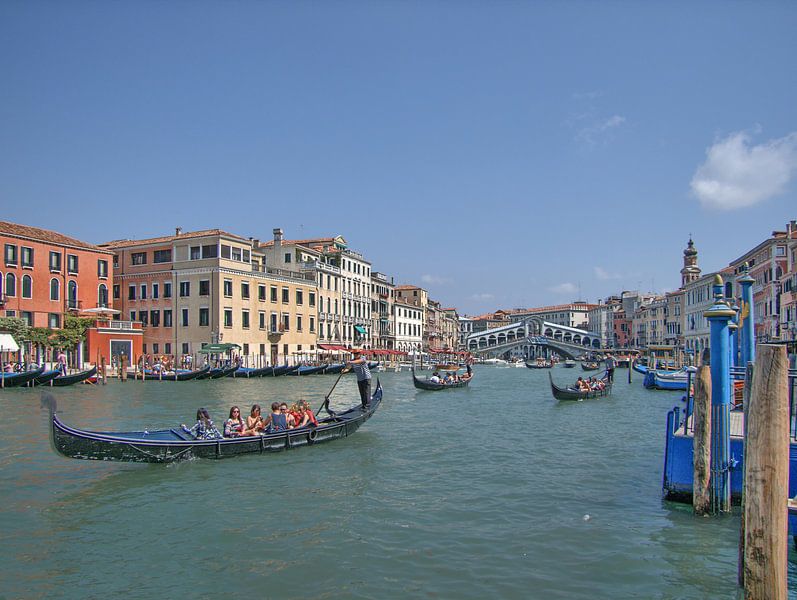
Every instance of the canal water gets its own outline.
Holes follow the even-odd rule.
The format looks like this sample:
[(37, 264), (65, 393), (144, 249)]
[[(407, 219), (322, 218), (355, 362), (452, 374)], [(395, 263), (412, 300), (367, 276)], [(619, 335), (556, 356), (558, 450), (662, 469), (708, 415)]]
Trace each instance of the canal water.
[[(620, 369), (612, 397), (578, 403), (557, 403), (551, 396), (545, 370), (477, 366), (470, 388), (440, 392), (415, 391), (409, 373), (380, 373), (385, 399), (376, 415), (351, 438), (275, 454), (246, 456), (221, 461), (197, 460), (171, 465), (142, 465), (69, 460), (56, 455), (49, 446), (47, 419), (36, 390), (5, 390), (0, 397), (4, 417), (0, 437), (0, 598), (209, 597), (224, 593), (267, 598), (735, 598), (739, 515), (710, 519), (693, 517), (689, 508), (660, 500), (666, 412), (681, 401), (679, 393), (644, 391), (639, 375), (629, 386), (626, 371)], [(308, 399), (316, 407), (335, 381), (336, 375), (194, 382), (135, 382), (53, 389), (64, 422), (87, 429), (122, 430), (191, 424), (197, 407), (206, 406), (219, 424), (234, 403), (247, 412), (251, 404)], [(357, 403), (356, 381), (344, 375), (331, 397), (333, 409)], [(556, 367), (552, 373), (560, 383), (575, 379), (581, 371)], [(790, 588), (796, 589), (797, 573), (791, 566)]]

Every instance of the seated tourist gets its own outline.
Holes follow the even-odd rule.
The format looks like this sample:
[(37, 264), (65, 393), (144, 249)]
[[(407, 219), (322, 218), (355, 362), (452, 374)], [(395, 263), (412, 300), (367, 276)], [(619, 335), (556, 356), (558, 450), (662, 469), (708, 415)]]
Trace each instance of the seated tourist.
[(271, 406), (272, 411), (266, 420), (267, 430), (270, 433), (276, 433), (289, 430), (288, 415), (288, 409), (287, 404), (281, 404), (278, 402), (273, 402)]
[(223, 436), (226, 438), (233, 438), (245, 435), (246, 425), (241, 416), (239, 407), (233, 406), (230, 410), (229, 417), (225, 422)]
[(221, 433), (216, 429), (209, 415), (208, 411), (204, 407), (197, 410), (197, 422), (190, 430), (184, 423), (182, 426), (183, 431), (192, 435), (196, 439), (218, 439), (222, 437)]
[(449, 384), (453, 383), (453, 380), (450, 372), (447, 372), (443, 380), (444, 385), (445, 384)]
[(309, 425), (318, 426), (318, 422), (316, 417), (311, 409), (309, 405), (305, 400), (302, 400), (298, 403), (303, 415), (303, 418), (300, 426), (307, 426)]
[(251, 407), (250, 416), (246, 418), (245, 428), (241, 435), (247, 436), (261, 434), (265, 428), (265, 423), (261, 415), (261, 410), (260, 405), (256, 404)]
[(441, 380), (439, 376), (438, 372), (435, 371), (429, 379), (430, 383), (434, 383), (437, 384), (441, 383)]
[(293, 428), (301, 426), (300, 424), (304, 419), (304, 415), (300, 409), (298, 403), (294, 403), (289, 407), (288, 414), (293, 423)]
[(591, 391), (589, 390), (589, 386), (587, 383), (582, 377), (578, 377), (575, 387), (578, 391)]

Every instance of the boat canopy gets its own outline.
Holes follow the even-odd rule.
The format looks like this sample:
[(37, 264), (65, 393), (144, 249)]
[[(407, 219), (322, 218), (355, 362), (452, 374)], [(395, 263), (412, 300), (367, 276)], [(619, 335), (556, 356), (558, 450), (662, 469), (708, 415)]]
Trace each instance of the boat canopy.
[(231, 343), (220, 343), (216, 344), (207, 344), (197, 352), (207, 354), (215, 354), (224, 353), (228, 352), (233, 349), (239, 349), (242, 347), (237, 344)]

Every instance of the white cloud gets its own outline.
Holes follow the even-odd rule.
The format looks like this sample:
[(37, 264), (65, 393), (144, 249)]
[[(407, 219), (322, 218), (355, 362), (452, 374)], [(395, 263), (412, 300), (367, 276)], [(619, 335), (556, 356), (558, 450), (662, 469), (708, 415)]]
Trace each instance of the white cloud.
[(602, 280), (610, 280), (621, 279), (621, 275), (616, 273), (611, 273), (599, 266), (594, 267), (594, 272), (597, 279)]
[(793, 132), (783, 138), (770, 140), (759, 145), (752, 145), (748, 132), (736, 132), (720, 140), (707, 149), (705, 162), (698, 167), (691, 181), (692, 192), (705, 207), (723, 210), (731, 210), (751, 206), (784, 192), (787, 185), (797, 171), (797, 132)]
[(489, 293), (478, 293), (473, 295), (472, 294), (471, 299), (478, 301), (483, 301), (492, 300), (494, 297), (494, 295)]
[[(583, 143), (591, 146), (595, 145), (604, 140), (607, 135), (613, 130), (623, 125), (626, 121), (625, 117), (618, 115), (614, 115), (607, 118), (602, 118), (594, 120), (576, 133), (576, 140)], [(587, 119), (587, 114), (581, 117), (581, 119)]]
[(428, 284), (444, 284), (451, 283), (451, 279), (436, 275), (429, 274), (425, 274), (421, 276), (421, 282)]
[(570, 294), (575, 293), (579, 290), (575, 284), (569, 282), (565, 282), (548, 288), (551, 292), (563, 294)]

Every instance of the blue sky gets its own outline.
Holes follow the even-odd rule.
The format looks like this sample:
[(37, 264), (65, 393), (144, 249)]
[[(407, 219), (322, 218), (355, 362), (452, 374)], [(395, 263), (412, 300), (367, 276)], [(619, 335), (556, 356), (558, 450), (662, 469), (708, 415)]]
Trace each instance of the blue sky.
[(797, 2), (186, 2), (7, 2), (0, 3), (0, 218), (57, 230), (91, 242), (169, 234), (177, 225), (186, 230), (218, 228), (267, 240), (276, 226), (290, 238), (340, 234), (396, 282), (421, 284), (438, 300), (471, 315), (499, 308), (556, 304), (580, 298), (593, 301), (624, 289), (664, 291), (678, 287), (683, 247), (692, 233), (705, 271), (720, 268), (797, 216)]

